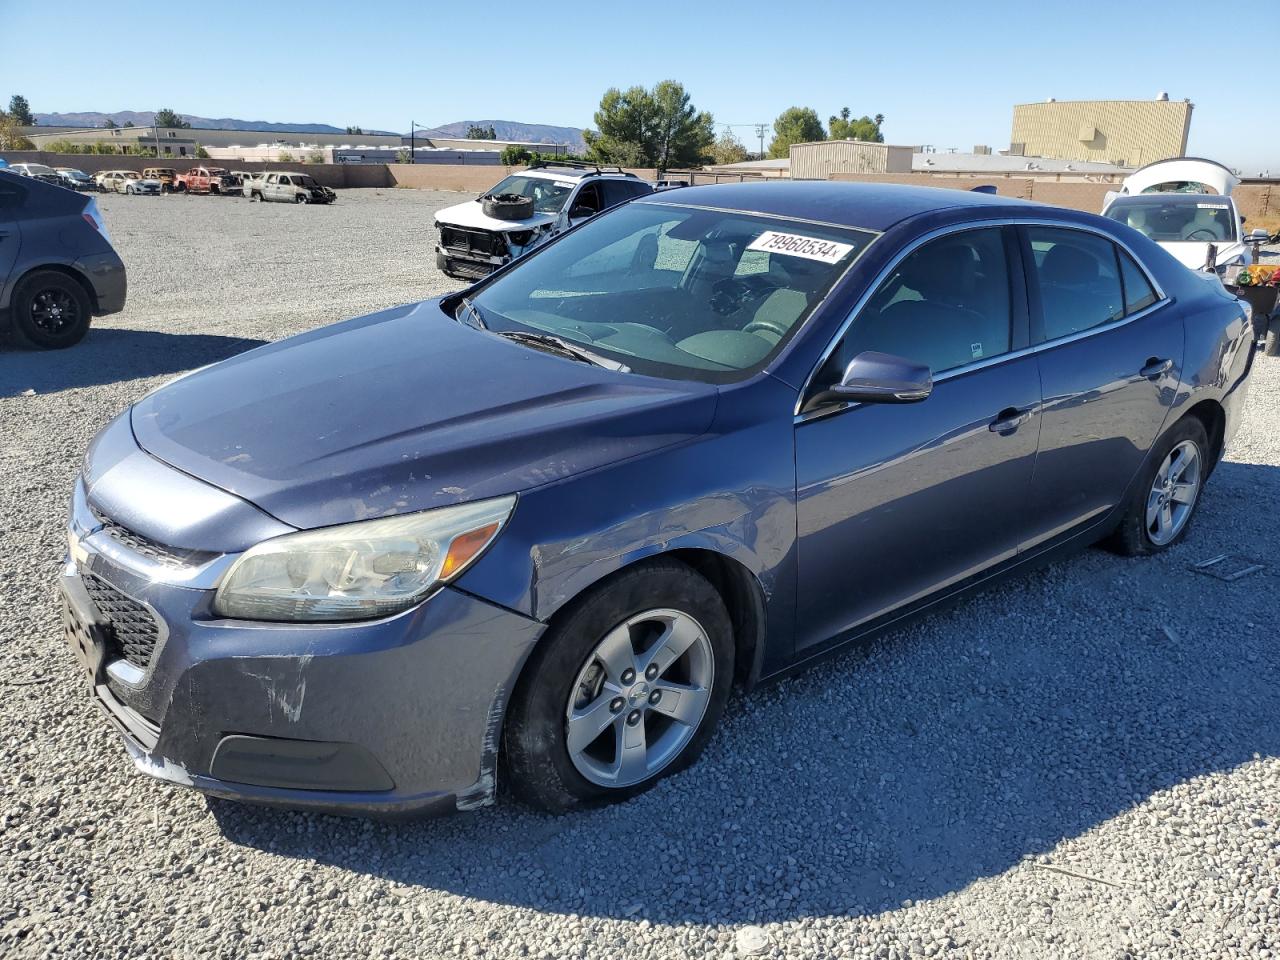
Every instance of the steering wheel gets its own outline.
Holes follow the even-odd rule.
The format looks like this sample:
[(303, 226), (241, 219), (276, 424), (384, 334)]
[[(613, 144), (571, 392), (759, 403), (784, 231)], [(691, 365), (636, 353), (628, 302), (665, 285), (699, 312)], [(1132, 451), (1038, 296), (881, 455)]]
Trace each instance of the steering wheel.
[(712, 287), (712, 295), (710, 299), (710, 305), (715, 312), (721, 316), (728, 316), (740, 311), (751, 304), (761, 301), (776, 288), (771, 284), (740, 277), (726, 277), (716, 282)]
[[(1201, 228), (1189, 233), (1185, 239), (1190, 240), (1203, 240), (1215, 243), (1218, 239), (1216, 232), (1208, 228)], [(1208, 234), (1208, 236), (1203, 238), (1196, 236), (1199, 234)]]
[(785, 337), (789, 331), (789, 327), (772, 320), (762, 319), (756, 319), (746, 325), (741, 332), (746, 333), (752, 333), (767, 332), (776, 335), (779, 340)]

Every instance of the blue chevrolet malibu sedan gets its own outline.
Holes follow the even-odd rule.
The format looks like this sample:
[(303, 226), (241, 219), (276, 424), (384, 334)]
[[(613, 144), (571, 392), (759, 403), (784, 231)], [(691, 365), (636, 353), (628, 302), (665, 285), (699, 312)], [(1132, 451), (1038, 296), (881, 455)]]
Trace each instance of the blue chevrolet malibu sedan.
[(318, 329), (190, 374), (143, 398), (96, 437), (75, 488), (64, 572), (65, 632), (100, 706), (142, 771), (228, 798), (382, 816), (470, 808), (493, 801), (500, 781), (527, 802), (555, 811), (630, 797), (694, 761), (713, 733), (733, 686), (748, 687), (1053, 556), (1103, 540), (1129, 556), (1164, 551), (1185, 534), (1204, 486), (1237, 426), (1256, 344), (1247, 307), (1131, 229), (1097, 216), (957, 191), (827, 182), (704, 186), (650, 196), (604, 214), (463, 292)]

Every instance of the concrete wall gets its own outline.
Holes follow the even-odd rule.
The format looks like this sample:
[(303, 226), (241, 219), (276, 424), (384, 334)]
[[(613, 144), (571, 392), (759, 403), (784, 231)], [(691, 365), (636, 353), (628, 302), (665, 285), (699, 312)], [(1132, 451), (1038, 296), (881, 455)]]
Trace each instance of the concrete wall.
[[(932, 174), (879, 175), (867, 174), (834, 174), (832, 180), (888, 183), (967, 190), (979, 185), (990, 185), (996, 188), (998, 195), (1025, 199), (1095, 213), (1100, 213), (1107, 193), (1118, 189), (1118, 183), (1061, 182), (1015, 177), (949, 177)], [(1242, 215), (1249, 219), (1280, 216), (1280, 180), (1244, 182), (1232, 193)]]
[[(395, 186), (421, 189), (450, 190), (477, 193), (487, 190), (510, 173), (519, 172), (524, 167), (433, 164), (388, 164), (386, 168)], [(642, 179), (653, 181), (656, 177), (653, 169), (634, 169), (629, 171)]]

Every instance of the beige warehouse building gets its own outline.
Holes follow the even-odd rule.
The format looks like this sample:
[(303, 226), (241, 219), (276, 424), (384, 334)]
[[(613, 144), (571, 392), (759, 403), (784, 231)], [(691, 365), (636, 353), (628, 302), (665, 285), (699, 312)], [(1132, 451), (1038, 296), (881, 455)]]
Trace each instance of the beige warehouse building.
[(1132, 167), (1139, 167), (1156, 161), (1185, 155), (1193, 104), (1189, 100), (1173, 101), (1163, 94), (1156, 100), (1049, 101), (1014, 106), (1010, 154), (1063, 160), (1098, 161)]
[(790, 175), (792, 179), (828, 179), (834, 174), (865, 173), (906, 173), (911, 171), (913, 147), (852, 140), (832, 140), (791, 144), (790, 149)]

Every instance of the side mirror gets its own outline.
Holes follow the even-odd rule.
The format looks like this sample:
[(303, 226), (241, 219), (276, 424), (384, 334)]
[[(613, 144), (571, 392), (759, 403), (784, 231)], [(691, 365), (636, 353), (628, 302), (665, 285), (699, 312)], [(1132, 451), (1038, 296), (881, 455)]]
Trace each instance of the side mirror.
[(1270, 238), (1268, 231), (1262, 228), (1254, 228), (1246, 238), (1246, 242), (1255, 243), (1267, 243)]
[(598, 211), (585, 206), (575, 206), (570, 210), (568, 215), (570, 219), (588, 218), (594, 215)]
[(933, 385), (930, 368), (899, 356), (873, 351), (864, 351), (853, 358), (848, 365), (840, 382), (816, 394), (806, 405), (806, 410), (829, 403), (911, 403), (925, 400), (931, 393)]

